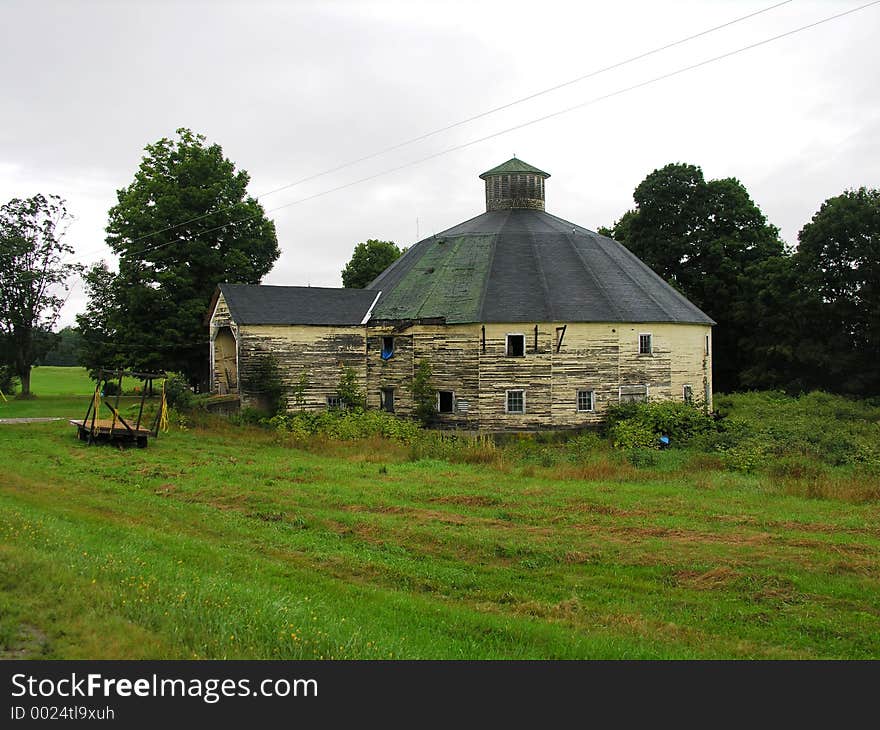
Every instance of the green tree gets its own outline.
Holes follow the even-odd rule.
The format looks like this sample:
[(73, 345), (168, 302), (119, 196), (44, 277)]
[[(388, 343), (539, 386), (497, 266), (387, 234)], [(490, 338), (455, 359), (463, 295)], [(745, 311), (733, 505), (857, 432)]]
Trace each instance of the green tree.
[(811, 316), (809, 331), (804, 331), (803, 346), (808, 349), (805, 358), (812, 366), (812, 386), (855, 395), (877, 394), (880, 390), (880, 232), (880, 190), (860, 188), (826, 200), (812, 219), (799, 233), (799, 244), (794, 263), (805, 293), (806, 305)]
[(743, 298), (752, 267), (774, 258), (784, 257), (784, 249), (776, 227), (770, 224), (739, 181), (732, 178), (706, 181), (700, 168), (693, 165), (675, 163), (652, 172), (634, 191), (635, 208), (625, 213), (609, 232), (668, 282), (691, 300), (718, 323), (713, 332), (713, 373), (716, 390), (734, 390), (742, 385), (739, 373), (755, 365), (744, 358), (749, 348), (742, 346), (759, 324)]
[(350, 366), (343, 366), (340, 374), (340, 378), (336, 393), (346, 408), (353, 409), (365, 409), (366, 400), (358, 382), (357, 374), (354, 368)]
[(425, 425), (429, 424), (436, 414), (436, 392), (431, 383), (432, 371), (430, 363), (423, 358), (418, 364), (415, 370), (411, 386), (414, 405), (414, 414), (419, 421)]
[(364, 288), (389, 266), (400, 257), (406, 249), (401, 249), (393, 242), (370, 239), (356, 245), (352, 257), (341, 273), (344, 288)]
[(79, 366), (79, 354), (82, 344), (82, 339), (79, 331), (76, 327), (68, 326), (57, 331), (55, 344), (39, 361), (39, 365), (52, 366)]
[(146, 152), (132, 183), (117, 192), (117, 204), (110, 210), (106, 242), (119, 257), (119, 274), (111, 274), (106, 267), (93, 267), (87, 281), (91, 304), (78, 321), (87, 345), (96, 345), (98, 337), (105, 338), (103, 347), (87, 350), (85, 364), (92, 369), (109, 364), (152, 370), (160, 369), (180, 371), (194, 384), (206, 382), (208, 367), (208, 341), (203, 319), (218, 282), (256, 284), (268, 273), (279, 254), (274, 224), (266, 218), (262, 206), (246, 192), (250, 176), (223, 155), (221, 147), (186, 129), (178, 129), (176, 139), (164, 138), (144, 148)]
[(117, 337), (117, 332), (122, 330), (120, 319), (123, 310), (116, 300), (116, 277), (103, 260), (88, 269), (83, 278), (85, 290), (88, 294), (88, 301), (85, 313), (76, 317), (80, 334), (80, 341), (78, 353), (79, 362), (89, 369), (92, 378), (97, 380), (99, 368), (123, 368), (131, 366), (125, 349), (126, 341)]
[(65, 257), (73, 253), (74, 249), (62, 240), (71, 218), (62, 199), (57, 196), (38, 195), (27, 199), (13, 199), (0, 208), (0, 362), (9, 366), (20, 381), (22, 395), (29, 396), (31, 366), (53, 346), (55, 337), (51, 333), (65, 300), (63, 296), (70, 276), (83, 272), (82, 265), (65, 261)]

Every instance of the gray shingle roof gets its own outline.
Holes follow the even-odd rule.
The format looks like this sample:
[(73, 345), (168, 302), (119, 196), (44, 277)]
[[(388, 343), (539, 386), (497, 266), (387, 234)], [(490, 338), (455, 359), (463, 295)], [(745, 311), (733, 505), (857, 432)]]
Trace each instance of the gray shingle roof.
[(363, 289), (249, 285), (223, 283), (219, 285), (233, 319), (238, 324), (299, 324), (322, 325), (360, 325), (375, 299), (377, 292)]
[(707, 315), (680, 294), (622, 245), (606, 237), (542, 211), (522, 209), (488, 212), (416, 244), (368, 286), (368, 290), (383, 292), (373, 312), (373, 319), (422, 319), (442, 317), (449, 323), (488, 322), (655, 322), (715, 324)]

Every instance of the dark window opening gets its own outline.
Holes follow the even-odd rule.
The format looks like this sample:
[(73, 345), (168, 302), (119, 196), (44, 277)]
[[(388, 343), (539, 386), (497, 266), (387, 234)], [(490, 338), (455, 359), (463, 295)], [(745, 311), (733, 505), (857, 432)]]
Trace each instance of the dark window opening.
[(648, 355), (652, 354), (652, 335), (649, 333), (639, 334), (639, 354), (644, 355)]
[(525, 354), (525, 336), (522, 334), (507, 334), (506, 354), (509, 356), (516, 357), (523, 357)]
[(381, 409), (390, 413), (394, 413), (394, 388), (381, 388)]
[(686, 403), (693, 403), (693, 390), (691, 385), (683, 385), (683, 398)]
[(327, 396), (327, 405), (328, 409), (340, 409), (345, 407), (345, 404), (342, 398), (338, 396)]
[(438, 413), (452, 413), (454, 410), (454, 391), (438, 391)]
[(507, 413), (516, 413), (520, 414), (525, 413), (525, 398), (523, 390), (509, 390), (506, 394), (506, 409)]
[(394, 352), (394, 338), (390, 336), (382, 337), (382, 343), (381, 356), (383, 360), (388, 360), (393, 356)]

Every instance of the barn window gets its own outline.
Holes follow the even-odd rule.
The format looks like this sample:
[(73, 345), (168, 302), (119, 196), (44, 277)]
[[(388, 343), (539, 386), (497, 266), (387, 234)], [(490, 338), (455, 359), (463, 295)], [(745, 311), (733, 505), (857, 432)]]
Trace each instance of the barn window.
[(382, 343), (381, 356), (383, 360), (388, 360), (393, 356), (394, 352), (394, 337), (390, 336), (382, 337)]
[(438, 404), (437, 409), (439, 413), (452, 413), (454, 410), (454, 391), (438, 391)]
[(506, 355), (513, 357), (523, 357), (525, 354), (525, 335), (517, 333), (518, 334), (508, 334), (506, 340)]
[(577, 390), (577, 408), (578, 412), (590, 412), (594, 411), (594, 391), (590, 390)]
[(381, 409), (392, 414), (395, 410), (394, 405), (394, 388), (382, 388), (380, 394), (380, 399)]
[(327, 405), (328, 409), (339, 409), (344, 408), (345, 404), (342, 398), (336, 395), (332, 396), (327, 396)]
[(710, 356), (710, 336), (706, 334), (705, 341), (706, 345), (705, 346), (705, 352), (706, 356)]
[(511, 413), (520, 414), (525, 413), (525, 394), (524, 390), (508, 390), (506, 393), (506, 412)]
[(648, 333), (641, 333), (639, 336), (639, 355), (652, 355), (652, 334)]
[(687, 403), (693, 403), (693, 390), (691, 385), (683, 385), (683, 400)]
[(648, 398), (648, 385), (628, 385), (626, 386), (621, 386), (619, 390), (619, 400), (621, 403), (634, 402), (647, 402)]

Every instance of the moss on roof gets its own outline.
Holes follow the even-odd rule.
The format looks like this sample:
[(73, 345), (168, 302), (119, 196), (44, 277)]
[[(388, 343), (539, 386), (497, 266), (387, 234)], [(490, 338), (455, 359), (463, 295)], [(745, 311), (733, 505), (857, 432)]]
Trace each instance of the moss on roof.
[(517, 173), (528, 173), (541, 175), (545, 178), (550, 178), (549, 174), (514, 157), (509, 160), (483, 173), (479, 176), (482, 180), (491, 175)]

